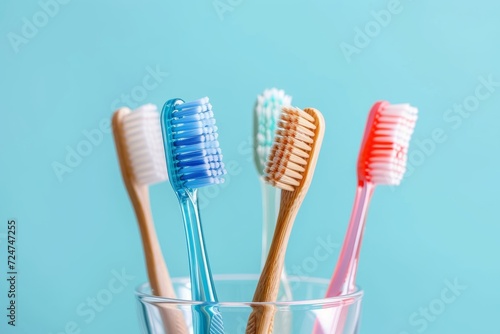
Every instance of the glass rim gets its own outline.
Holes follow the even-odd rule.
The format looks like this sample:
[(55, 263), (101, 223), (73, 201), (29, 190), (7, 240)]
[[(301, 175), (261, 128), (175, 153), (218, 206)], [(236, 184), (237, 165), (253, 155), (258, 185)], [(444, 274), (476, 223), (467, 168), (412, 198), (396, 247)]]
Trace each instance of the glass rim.
[[(190, 306), (199, 306), (216, 305), (219, 307), (229, 307), (233, 308), (238, 307), (268, 306), (270, 305), (280, 307), (309, 306), (333, 306), (341, 304), (345, 305), (349, 305), (359, 301), (365, 292), (357, 285), (355, 292), (334, 297), (329, 297), (317, 299), (309, 299), (293, 301), (257, 302), (250, 301), (246, 302), (220, 301), (215, 303), (203, 301), (197, 301), (182, 299), (161, 297), (142, 292), (150, 286), (148, 281), (137, 286), (134, 290), (135, 294), (142, 302), (151, 303), (155, 303)], [(214, 281), (251, 281), (249, 280), (259, 281), (260, 274), (220, 274), (214, 276)], [(330, 280), (323, 278), (314, 277), (288, 276), (288, 280), (294, 282), (305, 282), (329, 285)], [(172, 279), (172, 283), (190, 284), (190, 277), (176, 277)]]

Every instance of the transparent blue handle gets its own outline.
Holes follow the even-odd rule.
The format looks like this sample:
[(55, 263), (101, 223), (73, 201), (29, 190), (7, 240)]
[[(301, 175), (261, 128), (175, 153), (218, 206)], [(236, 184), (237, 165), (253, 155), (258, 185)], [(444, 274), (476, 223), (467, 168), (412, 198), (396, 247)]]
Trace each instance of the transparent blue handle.
[(217, 304), (218, 300), (216, 294), (205, 245), (198, 205), (197, 190), (187, 187), (178, 175), (174, 152), (178, 151), (173, 148), (174, 137), (172, 131), (170, 120), (173, 119), (172, 114), (176, 105), (185, 102), (180, 99), (171, 99), (165, 103), (160, 118), (168, 172), (170, 182), (179, 200), (184, 223), (187, 243), (188, 257), (190, 270), (191, 288), (192, 299), (196, 301), (206, 302), (194, 307), (193, 320), (194, 334), (224, 334), (222, 317), (219, 311)]
[(190, 273), (192, 288), (192, 296), (193, 300), (201, 301), (218, 302), (217, 298), (205, 245), (201, 221), (198, 209), (197, 190), (188, 190), (182, 189), (178, 191), (178, 195), (184, 220), (190, 267)]
[(222, 317), (217, 306), (213, 304), (218, 302), (205, 245), (202, 226), (198, 208), (197, 194), (197, 190), (182, 189), (177, 192), (185, 225), (186, 238), (187, 242), (190, 271), (192, 299), (198, 301), (206, 301), (210, 303), (197, 306), (193, 322), (195, 333), (206, 334), (224, 334)]

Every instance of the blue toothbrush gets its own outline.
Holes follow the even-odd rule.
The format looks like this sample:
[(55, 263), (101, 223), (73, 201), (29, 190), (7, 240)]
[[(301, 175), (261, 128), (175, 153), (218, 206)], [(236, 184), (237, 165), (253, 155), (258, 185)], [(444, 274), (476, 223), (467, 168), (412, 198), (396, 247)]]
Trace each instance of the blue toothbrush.
[(161, 113), (161, 124), (169, 177), (170, 182), (179, 200), (184, 221), (188, 250), (192, 295), (192, 300), (208, 302), (208, 305), (198, 307), (193, 317), (194, 334), (224, 334), (222, 317), (216, 304), (218, 302), (205, 246), (198, 205), (197, 189), (203, 187), (224, 182), (223, 176), (226, 172), (223, 162), (218, 140), (217, 128), (209, 99), (205, 98), (186, 103), (180, 99), (172, 99), (166, 102)]

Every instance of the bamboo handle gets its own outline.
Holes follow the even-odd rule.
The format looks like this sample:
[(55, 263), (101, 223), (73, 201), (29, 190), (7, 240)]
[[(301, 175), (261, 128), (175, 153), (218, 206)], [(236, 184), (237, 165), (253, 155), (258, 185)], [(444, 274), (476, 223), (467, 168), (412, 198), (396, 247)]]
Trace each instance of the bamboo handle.
[[(112, 119), (113, 131), (118, 158), (123, 179), (135, 212), (141, 236), (148, 277), (153, 295), (169, 298), (176, 298), (175, 293), (168, 270), (165, 263), (157, 237), (152, 216), (150, 207), (148, 187), (136, 183), (128, 161), (128, 155), (124, 139), (125, 137), (122, 125), (124, 116), (131, 111), (127, 108), (122, 108), (115, 112)], [(172, 306), (159, 305), (162, 322), (167, 334), (187, 334), (188, 330), (183, 318), (181, 311)]]
[[(253, 298), (253, 302), (276, 302), (279, 291), (280, 283), (289, 237), (291, 233), (294, 221), (299, 209), (302, 198), (300, 191), (282, 191), (280, 209), (273, 238), (267, 259), (263, 269)], [(253, 306), (253, 310), (249, 318), (246, 334), (265, 334), (272, 333), (274, 314), (274, 307), (270, 305), (261, 305), (257, 306)]]
[[(253, 299), (254, 302), (275, 302), (279, 291), (280, 277), (283, 267), (289, 238), (296, 216), (310, 186), (314, 173), (324, 134), (324, 119), (320, 112), (312, 108), (307, 108), (303, 110), (313, 117), (316, 125), (314, 138), (308, 160), (300, 185), (296, 187), (294, 191), (290, 191), (282, 190), (281, 195), (280, 209), (274, 234), (270, 249), (269, 254), (263, 269)], [(268, 334), (273, 332), (274, 306), (270, 305), (254, 305), (247, 326), (246, 334)]]

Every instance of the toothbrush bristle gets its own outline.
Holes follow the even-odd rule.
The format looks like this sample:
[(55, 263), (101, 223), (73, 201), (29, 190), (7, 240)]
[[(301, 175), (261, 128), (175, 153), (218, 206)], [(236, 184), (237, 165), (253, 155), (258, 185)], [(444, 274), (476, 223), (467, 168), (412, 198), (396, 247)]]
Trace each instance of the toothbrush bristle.
[(283, 190), (292, 191), (301, 184), (305, 172), (309, 163), (310, 153), (313, 147), (315, 139), (315, 131), (316, 127), (314, 118), (306, 112), (296, 107), (283, 107), (277, 126), (276, 136), (267, 160), (266, 175), (266, 181), (271, 184)]
[(192, 102), (176, 104), (169, 120), (168, 120), (171, 131), (172, 151), (174, 162), (176, 180), (183, 186), (189, 188), (198, 188), (224, 182), (223, 176), (226, 172), (222, 158), (221, 150), (219, 147), (218, 136), (216, 123), (208, 97), (206, 97)]
[(408, 149), (417, 119), (418, 109), (407, 104), (398, 104), (392, 105), (386, 102), (378, 102), (372, 107), (365, 132), (365, 137), (362, 146), (360, 156), (358, 163), (358, 177), (362, 180), (379, 185), (399, 185), (404, 175), (406, 168)]
[(165, 158), (164, 147), (162, 139), (160, 123), (160, 116), (155, 105), (148, 104), (138, 108), (124, 117), (123, 121), (123, 125), (126, 147), (129, 163), (134, 177), (139, 184), (144, 185), (150, 185), (168, 180), (168, 176)]
[(277, 127), (277, 122), (283, 106), (290, 106), (292, 100), (291, 96), (285, 94), (284, 90), (279, 90), (275, 88), (271, 89), (266, 89), (261, 95), (257, 96), (257, 100), (255, 108), (255, 118), (256, 122), (255, 127), (255, 134), (254, 151), (256, 166), (259, 174), (264, 176), (266, 163), (269, 154), (274, 141), (275, 131)]

